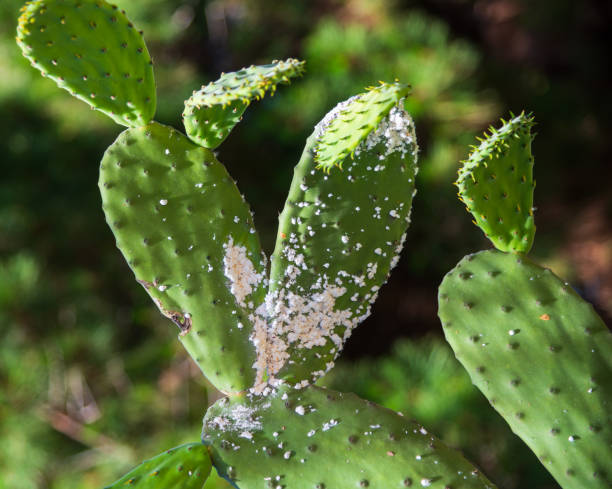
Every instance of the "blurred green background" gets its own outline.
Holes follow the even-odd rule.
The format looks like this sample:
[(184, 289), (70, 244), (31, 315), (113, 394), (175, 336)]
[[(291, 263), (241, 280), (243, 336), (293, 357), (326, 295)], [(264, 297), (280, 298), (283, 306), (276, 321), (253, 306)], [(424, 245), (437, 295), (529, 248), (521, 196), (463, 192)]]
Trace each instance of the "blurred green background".
[[(338, 102), (380, 80), (401, 79), (415, 88), (408, 106), (416, 121), (421, 165), (411, 227), (402, 258), (367, 321), (354, 333), (338, 366), (324, 384), (357, 393), (419, 420), (449, 444), (462, 449), (502, 488), (558, 488), (556, 484), (474, 387), (444, 342), (436, 315), (436, 289), (443, 275), (465, 254), (489, 246), (457, 200), (452, 183), (460, 160), (467, 156), (467, 147), (486, 126), (513, 111), (534, 111), (538, 125), (534, 144), (538, 233), (533, 254), (574, 284), (611, 325), (612, 305), (612, 199), (609, 189), (612, 173), (612, 118), (610, 36), (612, 5), (594, 0), (487, 0), (345, 0), (116, 0), (143, 31), (156, 65), (159, 104), (156, 120), (179, 127), (184, 98), (202, 84), (216, 78), (220, 72), (291, 56), (307, 60), (307, 75), (252, 106), (219, 153), (254, 209), (265, 249), (271, 252), (277, 220), (304, 140), (316, 122)], [(97, 187), (98, 161), (121, 128), (41, 77), (21, 56), (13, 40), (21, 0), (1, 0), (0, 11), (0, 301), (0, 489), (94, 489), (109, 483), (137, 462), (180, 443), (197, 440), (206, 404), (218, 398), (177, 342), (175, 326), (162, 318), (123, 260), (103, 219)], [(209, 487), (226, 487), (224, 482), (213, 479)]]

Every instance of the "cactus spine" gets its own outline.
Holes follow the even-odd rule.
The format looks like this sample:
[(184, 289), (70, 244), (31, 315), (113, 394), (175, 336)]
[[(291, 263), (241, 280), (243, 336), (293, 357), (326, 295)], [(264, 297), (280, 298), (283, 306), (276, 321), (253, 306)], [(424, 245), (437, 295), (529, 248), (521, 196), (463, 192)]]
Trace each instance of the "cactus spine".
[(224, 74), (217, 80), (203, 87), (198, 91), (194, 91), (192, 97), (186, 101), (183, 116), (184, 123), (188, 136), (195, 142), (206, 148), (213, 149), (223, 142), (233, 128), (241, 119), (244, 112), (252, 100), (262, 99), (267, 92), (274, 94), (278, 83), (290, 84), (290, 78), (303, 75), (305, 62), (290, 58), (285, 61), (274, 61), (270, 64), (259, 66), (251, 66), (238, 71)]

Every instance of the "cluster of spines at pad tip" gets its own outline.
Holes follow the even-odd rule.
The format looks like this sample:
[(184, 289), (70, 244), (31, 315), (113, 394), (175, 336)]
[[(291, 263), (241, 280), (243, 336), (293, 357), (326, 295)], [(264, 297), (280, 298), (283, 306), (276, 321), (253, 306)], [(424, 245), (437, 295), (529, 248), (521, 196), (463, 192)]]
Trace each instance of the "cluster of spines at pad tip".
[(248, 105), (253, 100), (259, 100), (264, 97), (266, 92), (274, 93), (279, 83), (289, 83), (291, 78), (301, 76), (304, 72), (304, 61), (291, 58), (283, 61), (275, 60), (266, 65), (252, 65), (235, 72), (223, 73), (219, 79), (201, 87), (200, 91), (194, 91), (192, 97), (187, 101), (187, 105), (198, 108), (203, 106), (210, 107), (214, 105), (228, 105), (233, 102), (239, 100)]
[(532, 245), (535, 233), (533, 210), (533, 197), (535, 184), (533, 180), (533, 159), (531, 152), (533, 118), (524, 112), (508, 121), (502, 120), (503, 126), (499, 129), (491, 128), (478, 147), (472, 145), (472, 151), (468, 159), (462, 162), (456, 183), (460, 199), (474, 217), (474, 222), (485, 234), (499, 250), (525, 253), (529, 251)]
[(520, 132), (528, 130), (535, 125), (534, 118), (532, 113), (527, 114), (523, 111), (517, 116), (510, 112), (511, 119), (507, 121), (501, 117), (502, 127), (498, 129), (491, 125), (482, 137), (475, 137), (481, 144), (478, 146), (474, 145), (470, 145), (471, 151), (467, 159), (461, 161), (462, 165), (458, 172), (458, 178), (456, 184), (458, 184), (465, 178), (470, 175), (473, 168), (480, 165), (487, 165), (486, 160), (495, 157), (503, 156), (510, 147), (508, 141), (512, 138), (518, 138)]
[(337, 110), (329, 113), (328, 117), (319, 124), (320, 131), (315, 148), (315, 160), (319, 168), (329, 173), (334, 166), (342, 168), (342, 164), (348, 156), (352, 157), (359, 146), (378, 126), (381, 121), (400, 100), (409, 94), (411, 86), (397, 82), (391, 83), (380, 82), (378, 86), (368, 87), (365, 93), (355, 96), (340, 104)]
[(304, 73), (304, 62), (291, 58), (283, 61), (275, 60), (271, 63), (266, 65), (253, 65), (235, 72), (223, 73), (219, 79), (204, 86), (199, 91), (194, 91), (192, 95), (185, 103), (185, 109), (183, 113), (183, 119), (187, 134), (195, 142), (209, 149), (214, 149), (224, 140), (239, 121), (251, 101), (262, 99), (267, 92), (274, 94), (278, 84), (288, 84), (292, 78), (300, 76)]

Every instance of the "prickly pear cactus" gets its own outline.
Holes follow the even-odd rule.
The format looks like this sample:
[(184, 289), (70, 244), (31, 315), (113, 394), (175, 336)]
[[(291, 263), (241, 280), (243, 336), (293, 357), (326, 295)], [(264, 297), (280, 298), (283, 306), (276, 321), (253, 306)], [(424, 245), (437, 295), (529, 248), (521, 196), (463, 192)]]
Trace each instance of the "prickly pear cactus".
[(249, 208), (225, 169), (210, 151), (194, 144), (178, 131), (157, 123), (124, 131), (105, 153), (101, 165), (99, 186), (107, 220), (117, 239), (117, 244), (133, 270), (137, 279), (152, 297), (163, 314), (173, 320), (180, 329), (179, 337), (192, 357), (215, 386), (224, 392), (237, 392), (251, 387), (254, 382), (254, 347), (248, 339), (253, 330), (253, 313), (266, 294), (266, 265)]
[(416, 422), (409, 421), (399, 414), (363, 400), (352, 394), (345, 394), (313, 386), (300, 390), (284, 387), (264, 396), (248, 396), (222, 399), (210, 408), (204, 420), (203, 442), (211, 447), (211, 455), (215, 466), (221, 475), (240, 488), (258, 489), (281, 488), (294, 489), (362, 487), (383, 488), (387, 487), (474, 488), (484, 489), (496, 487), (458, 452), (449, 448)]
[(151, 120), (155, 110), (155, 91), (150, 59), (140, 34), (119, 9), (101, 0), (35, 0), (26, 6), (19, 22), (18, 43), (33, 65), (74, 95), (128, 127), (106, 151), (101, 163), (99, 183), (105, 215), (120, 248), (138, 280), (164, 315), (177, 325), (181, 342), (210, 381), (228, 397), (214, 405), (205, 418), (203, 440), (209, 446), (191, 444), (178, 447), (142, 463), (108, 488), (131, 486), (143, 489), (201, 489), (211, 469), (210, 453), (217, 470), (241, 489), (268, 487), (291, 489), (357, 486), (485, 489), (494, 487), (474, 466), (415, 423), (353, 395), (327, 391), (310, 385), (330, 368), (354, 328), (367, 316), (378, 292), (398, 260), (410, 218), (418, 151), (413, 122), (402, 106), (409, 87), (398, 83), (379, 85), (340, 104), (323, 119), (307, 142), (282, 213), (269, 276), (250, 210), (230, 176), (211, 151), (225, 139), (250, 102), (302, 73), (304, 63), (293, 59), (227, 73), (189, 98), (183, 115), (188, 136)]
[(506, 122), (498, 129), (491, 127), (490, 132), (472, 152), (461, 168), (456, 184), (459, 189), (459, 196), (474, 217), (476, 223), (499, 251), (528, 252), (532, 246), (535, 230), (533, 211), (533, 196), (535, 184), (533, 180), (533, 159), (531, 152), (533, 118), (524, 112)]
[(202, 444), (190, 443), (168, 450), (163, 453), (143, 462), (112, 484), (104, 489), (119, 489), (128, 486), (135, 489), (154, 489), (158, 488), (171, 489), (201, 489), (209, 476), (212, 467), (209, 455), (206, 449)]
[(50, 78), (73, 95), (109, 116), (119, 124), (126, 126), (137, 127), (149, 122), (155, 114), (156, 98), (152, 62), (141, 34), (128, 19), (123, 11), (103, 0), (34, 0), (23, 7), (17, 31), (17, 41), (25, 57), (45, 76)]
[(439, 313), (447, 339), (474, 382), (520, 437), (524, 440), (565, 489), (591, 488), (609, 488), (612, 481), (612, 336), (592, 307), (578, 296), (569, 285), (558, 278), (549, 270), (536, 265), (527, 258), (492, 250), (466, 256), (443, 280), (439, 293)]
[[(524, 256), (531, 246), (535, 229), (530, 209), (533, 190), (531, 179), (532, 159), (529, 152), (531, 118), (521, 114), (487, 137), (460, 170), (461, 197), (476, 217), (479, 212), (488, 214), (478, 224), (498, 248), (512, 253), (492, 250), (466, 256), (444, 279), (439, 290), (439, 315), (447, 339), (474, 382), (513, 429), (529, 446), (564, 489), (608, 488), (612, 485), (612, 335), (592, 307), (575, 293), (568, 284)], [(500, 218), (495, 226), (491, 223), (491, 215), (509, 216), (513, 207), (517, 209), (513, 219)]]
[(267, 302), (269, 321), (265, 345), (267, 360), (268, 375), (303, 385), (314, 381), (328, 370), (354, 328), (367, 316), (380, 288), (397, 262), (409, 223), (417, 164), (417, 145), (412, 118), (404, 111), (402, 101), (398, 101), (355, 150), (353, 158), (346, 158), (342, 170), (336, 168), (328, 174), (317, 168), (315, 148), (333, 127), (338, 136), (352, 131), (352, 124), (343, 125), (338, 122), (361, 95), (337, 105), (321, 122), (308, 140), (301, 159), (297, 166), (284, 210), (279, 218), (279, 229), (271, 266), (270, 287)]
[(241, 119), (244, 112), (251, 101), (263, 98), (266, 92), (274, 93), (279, 83), (289, 83), (292, 77), (302, 76), (305, 62), (290, 58), (284, 61), (274, 61), (270, 64), (257, 66), (253, 65), (235, 72), (223, 74), (219, 79), (204, 86), (185, 102), (185, 109), (183, 113), (183, 119), (187, 134), (194, 142), (210, 149), (216, 148), (229, 134), (233, 128)]

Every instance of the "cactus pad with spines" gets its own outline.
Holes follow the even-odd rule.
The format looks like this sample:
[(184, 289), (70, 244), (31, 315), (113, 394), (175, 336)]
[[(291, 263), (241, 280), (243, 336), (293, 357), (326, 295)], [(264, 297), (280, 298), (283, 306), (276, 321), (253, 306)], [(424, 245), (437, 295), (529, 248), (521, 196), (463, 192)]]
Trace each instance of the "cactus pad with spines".
[(238, 487), (252, 489), (265, 489), (280, 487), (287, 489), (430, 487), (434, 489), (491, 489), (496, 487), (457, 451), (449, 448), (418, 423), (409, 421), (399, 414), (356, 396), (312, 386), (299, 390), (287, 387), (265, 396), (249, 396), (220, 400), (210, 408), (204, 419), (203, 442), (210, 445), (213, 462), (219, 473)]
[(565, 489), (602, 489), (612, 487), (612, 336), (593, 308), (550, 271), (535, 264), (525, 257), (491, 250), (466, 256), (444, 279), (439, 291), (439, 314), (447, 339), (474, 382), (520, 437), (528, 444), (544, 465)]
[[(355, 151), (355, 157), (344, 165), (343, 170), (335, 169), (328, 174), (316, 168), (314, 148), (330, 117), (325, 118), (308, 140), (301, 159), (295, 170), (287, 201), (279, 220), (279, 229), (271, 266), (270, 289), (266, 303), (270, 317), (266, 341), (258, 344), (258, 353), (267, 355), (268, 375), (294, 383), (311, 383), (330, 369), (351, 332), (369, 314), (371, 305), (398, 259), (408, 226), (417, 170), (417, 146), (413, 121), (399, 102)], [(343, 110), (342, 103), (330, 114)]]
[(156, 106), (155, 85), (151, 59), (141, 35), (121, 10), (103, 0), (35, 0), (26, 5), (19, 20), (17, 39), (23, 53), (42, 74), (50, 78), (73, 95), (109, 116), (119, 124), (135, 127), (148, 123), (154, 115)]
[(183, 119), (187, 134), (193, 141), (209, 149), (214, 149), (227, 137), (233, 128), (240, 120), (245, 110), (252, 100), (263, 98), (266, 92), (274, 93), (279, 83), (290, 83), (290, 78), (302, 75), (304, 70), (304, 62), (290, 58), (284, 61), (274, 61), (270, 64), (257, 66), (253, 65), (235, 72), (225, 73), (219, 79), (204, 86), (185, 102), (185, 109), (183, 113)]
[(533, 161), (531, 150), (533, 118), (522, 113), (505, 123), (498, 129), (490, 128), (490, 132), (472, 152), (459, 171), (457, 183), (460, 198), (474, 217), (476, 223), (500, 251), (528, 252), (532, 246), (535, 230), (533, 211), (533, 196), (535, 184), (533, 180)]
[(381, 82), (379, 86), (369, 87), (367, 92), (355, 96), (337, 106), (335, 111), (328, 113), (327, 120), (322, 121), (327, 128), (319, 136), (315, 148), (315, 160), (318, 166), (328, 172), (335, 166), (342, 167), (343, 163), (348, 156), (353, 156), (359, 146), (378, 125), (381, 121), (398, 102), (398, 101), (410, 93), (410, 86), (396, 82), (390, 84)]
[(105, 489), (122, 489), (126, 487), (137, 489), (202, 489), (211, 471), (211, 461), (206, 447), (199, 443), (191, 443), (176, 447), (143, 462), (111, 485), (105, 487)]
[[(224, 74), (186, 100), (183, 117), (188, 136), (153, 121), (156, 99), (152, 63), (141, 35), (119, 9), (103, 0), (33, 0), (25, 6), (19, 22), (17, 42), (32, 65), (73, 95), (128, 127), (107, 150), (101, 162), (99, 184), (106, 218), (131, 269), (160, 310), (179, 327), (179, 339), (211, 383), (228, 396), (210, 408), (204, 419), (203, 444), (185, 444), (144, 462), (106, 489), (130, 486), (142, 489), (202, 489), (212, 465), (238, 489), (328, 489), (346, 487), (431, 487), (437, 489), (494, 489), (493, 485), (457, 451), (448, 448), (423, 427), (373, 403), (311, 385), (331, 367), (353, 329), (368, 316), (379, 290), (398, 261), (409, 223), (417, 169), (417, 146), (413, 122), (402, 103), (410, 90), (409, 85), (383, 83), (336, 106), (315, 128), (297, 165), (286, 205), (279, 219), (279, 230), (269, 278), (251, 212), (230, 176), (212, 152), (240, 120), (248, 104), (303, 73), (303, 62), (292, 59)], [(535, 400), (559, 433), (570, 432), (570, 442), (587, 450), (576, 454), (560, 446), (561, 455), (549, 454), (547, 442), (537, 446), (541, 460), (549, 465), (568, 460), (568, 476), (586, 481), (585, 470), (594, 472), (599, 481), (610, 482), (604, 458), (610, 455), (609, 387), (611, 380), (602, 373), (609, 365), (598, 349), (610, 347), (607, 337), (587, 355), (588, 381), (579, 376), (551, 393), (563, 401), (588, 383), (588, 400), (578, 397), (564, 410)], [(532, 193), (529, 118), (516, 125), (519, 115), (473, 154), (459, 183), (469, 207), (481, 195), (471, 182), (496, 177), (482, 160), (516, 160), (499, 179), (502, 195), (521, 215), (506, 219), (507, 205), (500, 212), (512, 231), (508, 249), (527, 252), (533, 238)], [(585, 313), (585, 331), (601, 340), (601, 325)], [(571, 356), (564, 374), (584, 360), (585, 340), (578, 342), (579, 360)], [(554, 335), (551, 349), (559, 359), (569, 349)], [(522, 422), (531, 420), (531, 411), (518, 400)], [(558, 311), (552, 307), (539, 318), (550, 320)], [(530, 369), (527, 361), (509, 370)], [(589, 401), (598, 397), (605, 400), (600, 407)], [(484, 228), (493, 240), (505, 240)], [(522, 210), (530, 214), (521, 223)]]
[(223, 392), (237, 392), (252, 386), (254, 378), (254, 347), (249, 339), (254, 311), (265, 295), (265, 258), (261, 250), (249, 208), (225, 169), (209, 150), (196, 146), (178, 131), (156, 122), (143, 127), (124, 131), (106, 152), (102, 161), (99, 184), (107, 220), (116, 237), (118, 246), (133, 270), (137, 279), (145, 288), (165, 315), (173, 320), (181, 330), (180, 339), (210, 381)]

